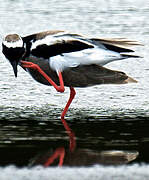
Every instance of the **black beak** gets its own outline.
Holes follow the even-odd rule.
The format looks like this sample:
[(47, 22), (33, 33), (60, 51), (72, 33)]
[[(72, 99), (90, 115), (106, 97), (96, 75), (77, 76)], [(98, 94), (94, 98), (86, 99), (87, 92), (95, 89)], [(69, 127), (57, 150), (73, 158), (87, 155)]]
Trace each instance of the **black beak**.
[(17, 68), (18, 62), (16, 61), (11, 61), (11, 65), (12, 65), (15, 76), (16, 78), (17, 76)]

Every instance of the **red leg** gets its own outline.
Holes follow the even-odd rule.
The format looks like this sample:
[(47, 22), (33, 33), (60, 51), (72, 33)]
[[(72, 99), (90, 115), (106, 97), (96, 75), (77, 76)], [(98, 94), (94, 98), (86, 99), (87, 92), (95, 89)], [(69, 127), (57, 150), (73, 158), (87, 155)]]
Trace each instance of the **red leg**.
[[(38, 65), (31, 62), (23, 61), (20, 62), (22, 63), (22, 67), (27, 68), (29, 68), (37, 70), (55, 89), (60, 92), (64, 92), (64, 84), (61, 72), (59, 72), (58, 77), (59, 75), (60, 86), (57, 86), (53, 80), (41, 69)], [(75, 88), (70, 87), (70, 96), (68, 101), (61, 115), (61, 120), (70, 138), (70, 149), (72, 152), (75, 148), (76, 144), (75, 140), (75, 136), (71, 129), (70, 129), (68, 125), (64, 119), (64, 117), (66, 114), (71, 103), (74, 98), (76, 93), (74, 89)]]
[(65, 114), (66, 114), (71, 103), (74, 98), (76, 93), (74, 89), (75, 88), (70, 87), (70, 96), (68, 101), (61, 115), (61, 120), (68, 135), (69, 135), (70, 141), (70, 151), (72, 152), (75, 148), (76, 146), (75, 135), (71, 129), (68, 125), (64, 118)]
[(47, 167), (53, 163), (55, 159), (59, 157), (59, 164), (57, 165), (62, 166), (63, 164), (65, 154), (65, 150), (63, 147), (61, 148), (56, 149), (53, 155), (48, 159), (44, 165), (46, 167)]
[(68, 101), (61, 115), (61, 119), (62, 117), (63, 119), (66, 114), (71, 103), (74, 98), (76, 93), (73, 87), (70, 87), (70, 96)]
[(25, 68), (29, 68), (37, 70), (53, 87), (59, 92), (64, 92), (65, 88), (64, 90), (64, 84), (62, 76), (62, 74), (60, 71), (58, 74), (59, 78), (60, 86), (56, 85), (54, 81), (41, 69), (38, 65), (31, 62), (25, 61), (21, 61), (21, 66)]

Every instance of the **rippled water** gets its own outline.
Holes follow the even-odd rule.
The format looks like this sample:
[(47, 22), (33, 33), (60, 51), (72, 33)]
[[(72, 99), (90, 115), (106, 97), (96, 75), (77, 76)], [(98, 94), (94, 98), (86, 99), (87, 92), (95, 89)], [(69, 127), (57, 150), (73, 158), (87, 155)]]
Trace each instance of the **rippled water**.
[[(69, 138), (62, 125), (60, 119), (60, 114), (69, 96), (69, 88), (62, 94), (57, 92), (51, 87), (45, 86), (37, 83), (25, 72), (20, 67), (17, 80), (14, 77), (12, 69), (2, 54), (0, 52), (0, 130), (0, 165), (6, 167), (0, 169), (0, 179), (8, 179), (8, 176), (14, 172), (14, 167), (8, 166), (12, 164), (19, 167), (15, 169), (17, 179), (30, 179), (27, 174), (32, 172), (36, 180), (40, 172), (44, 179), (48, 179), (49, 172), (52, 172), (53, 178), (58, 179), (62, 175), (66, 180), (71, 176), (78, 179), (75, 174), (76, 170), (85, 179), (89, 179), (94, 171), (93, 179), (110, 179), (114, 176), (114, 179), (134, 179), (134, 175), (132, 172), (136, 167), (140, 170), (138, 175), (135, 178), (147, 179), (148, 175), (146, 170), (149, 166), (141, 163), (149, 164), (149, 157), (148, 153), (149, 145), (149, 137), (148, 133), (149, 123), (149, 101), (148, 97), (149, 91), (149, 59), (148, 61), (149, 41), (148, 35), (149, 29), (149, 3), (144, 0), (134, 0), (130, 1), (126, 0), (101, 0), (83, 1), (74, 0), (67, 1), (63, 0), (59, 1), (55, 0), (48, 1), (44, 0), (29, 1), (21, 0), (14, 1), (10, 0), (0, 0), (0, 41), (4, 35), (14, 32), (24, 36), (29, 34), (46, 30), (61, 29), (92, 36), (105, 37), (124, 37), (140, 41), (145, 46), (136, 47), (137, 54), (144, 57), (140, 59), (131, 59), (123, 61), (110, 63), (106, 67), (126, 72), (129, 75), (138, 80), (138, 83), (125, 85), (108, 85), (96, 86), (84, 89), (76, 88), (77, 94), (65, 119), (75, 134), (77, 146), (73, 155), (69, 152)], [(66, 151), (65, 155), (64, 165), (71, 166), (73, 161), (76, 166), (78, 161), (84, 168), (80, 169), (75, 168), (61, 169), (40, 169), (39, 173), (36, 169), (19, 168), (30, 165), (44, 164), (43, 159), (47, 158), (59, 149), (62, 146)], [(111, 167), (104, 167), (100, 165), (108, 164), (126, 164), (128, 162), (135, 165), (130, 165)], [(110, 153), (110, 159), (102, 153), (108, 152), (115, 152), (114, 158)], [(91, 166), (86, 173), (86, 166), (95, 164), (99, 164), (99, 166)], [(124, 168), (127, 172), (128, 176), (123, 174)], [(127, 159), (128, 154), (133, 156), (133, 158)], [(58, 177), (53, 175), (59, 171)], [(107, 177), (107, 172), (112, 174)], [(57, 161), (52, 165), (58, 165)], [(119, 155), (119, 150), (123, 155)], [(92, 162), (91, 163), (91, 159), (96, 159)]]

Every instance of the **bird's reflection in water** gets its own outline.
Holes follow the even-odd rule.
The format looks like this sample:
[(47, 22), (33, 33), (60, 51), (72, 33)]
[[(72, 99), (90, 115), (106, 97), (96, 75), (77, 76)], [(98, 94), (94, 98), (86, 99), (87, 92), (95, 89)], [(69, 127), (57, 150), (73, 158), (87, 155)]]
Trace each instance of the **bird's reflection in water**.
[(136, 159), (139, 153), (136, 151), (132, 152), (134, 151), (106, 151), (96, 152), (90, 149), (76, 149), (72, 152), (68, 150), (64, 150), (66, 149), (62, 147), (61, 148), (57, 148), (53, 153), (52, 150), (52, 149), (42, 154), (38, 155), (31, 161), (30, 165), (42, 165), (46, 167), (51, 166), (58, 166), (56, 165), (63, 166), (84, 166), (101, 165), (119, 165), (128, 163)]
[[(47, 158), (49, 159), (44, 163), (45, 168), (46, 167), (52, 164), (55, 159), (59, 158), (59, 161), (58, 165), (61, 166), (63, 165), (65, 156), (65, 148), (63, 147), (59, 147), (61, 148), (57, 148), (51, 157)], [(75, 135), (74, 133), (68, 125), (65, 119), (63, 118), (61, 118), (61, 120), (67, 133), (69, 137), (69, 152), (72, 153), (73, 153), (76, 147), (76, 142)]]
[[(53, 110), (48, 111), (48, 112), (44, 118), (43, 112), (47, 111), (42, 109), (41, 115), (34, 112), (34, 116), (26, 114), (25, 118), (20, 118), (22, 111), (13, 117), (14, 113), (6, 115), (4, 119), (0, 118), (0, 152), (1, 166), (6, 166), (12, 164), (21, 167), (32, 165), (33, 166), (37, 165), (50, 166), (88, 166), (97, 164), (108, 165), (117, 165), (131, 162), (144, 163), (148, 163), (148, 153), (149, 143), (148, 129), (149, 125), (148, 118), (137, 114), (133, 118), (131, 111), (126, 118), (123, 114), (119, 116), (116, 114), (103, 117), (94, 116), (84, 113), (82, 114), (79, 112), (75, 115), (66, 121), (62, 118), (62, 122), (65, 128), (64, 129), (58, 117), (54, 119)], [(46, 116), (48, 118), (43, 120)]]
[(52, 148), (46, 152), (39, 154), (31, 161), (30, 165), (42, 165), (46, 167), (51, 166), (89, 166), (97, 164), (108, 165), (116, 165), (125, 164), (136, 159), (139, 153), (136, 151), (120, 151), (116, 150), (104, 151), (97, 151), (89, 149), (81, 149), (76, 147), (76, 139), (75, 134), (64, 119), (62, 119), (62, 122), (69, 137), (69, 149), (62, 147), (57, 148), (55, 151)]

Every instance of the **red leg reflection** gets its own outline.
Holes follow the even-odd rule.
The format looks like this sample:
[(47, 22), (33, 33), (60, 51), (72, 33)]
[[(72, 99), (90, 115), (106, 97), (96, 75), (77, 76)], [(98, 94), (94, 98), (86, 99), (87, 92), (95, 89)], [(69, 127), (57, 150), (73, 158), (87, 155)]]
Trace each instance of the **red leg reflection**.
[(46, 167), (50, 166), (54, 161), (56, 159), (59, 157), (59, 164), (57, 165), (62, 166), (63, 164), (65, 154), (65, 150), (62, 146), (62, 148), (57, 148), (53, 155), (49, 158), (48, 159), (44, 165)]
[(71, 103), (74, 98), (76, 93), (74, 89), (75, 88), (70, 87), (70, 96), (68, 101), (61, 115), (61, 120), (68, 135), (70, 139), (70, 146), (69, 147), (71, 152), (73, 152), (75, 148), (76, 144), (75, 137), (75, 135), (71, 129), (68, 125), (64, 118), (65, 114), (66, 114)]
[[(62, 148), (57, 148), (52, 156), (48, 158), (48, 159), (44, 165), (46, 167), (50, 166), (54, 161), (56, 159), (59, 157), (59, 164), (57, 165), (62, 166), (63, 164), (65, 155), (65, 151), (64, 147), (60, 147)], [(75, 150), (76, 144), (75, 135), (71, 129), (68, 125), (64, 118), (61, 118), (63, 124), (67, 133), (69, 136), (69, 148), (70, 152), (73, 152)]]
[[(75, 150), (76, 144), (75, 135), (71, 129), (68, 125), (64, 118), (65, 114), (66, 114), (71, 103), (74, 98), (76, 93), (75, 92), (74, 88), (71, 87), (70, 90), (70, 96), (68, 101), (61, 115), (61, 120), (67, 133), (69, 137), (69, 148), (70, 152), (73, 152)], [(61, 148), (56, 149), (54, 153), (47, 161), (44, 165), (46, 167), (50, 165), (54, 162), (55, 159), (59, 157), (59, 164), (57, 165), (62, 166), (63, 164), (65, 154), (65, 150), (63, 147)]]
[(61, 119), (62, 122), (64, 126), (69, 137), (69, 149), (72, 153), (73, 152), (76, 146), (75, 134), (73, 132), (70, 128), (65, 120), (66, 119)]
[[(72, 101), (74, 98), (76, 93), (73, 87), (70, 87), (70, 96), (68, 101), (61, 115), (61, 120), (68, 135), (70, 139), (69, 138), (70, 143), (69, 147), (71, 152), (73, 152), (76, 146), (75, 135), (71, 129), (68, 125), (64, 118)], [(25, 61), (21, 61), (21, 66), (25, 68), (30, 68), (38, 71), (58, 92), (64, 92), (64, 84), (62, 74), (60, 71), (58, 74), (60, 85), (61, 86), (56, 85), (54, 81), (41, 69), (38, 65), (31, 62)], [(52, 164), (56, 158), (57, 159), (59, 156), (59, 166), (62, 166), (63, 164), (65, 153), (65, 149), (63, 148), (64, 147), (56, 149), (56, 150), (52, 156), (48, 159), (44, 165), (46, 167)]]

